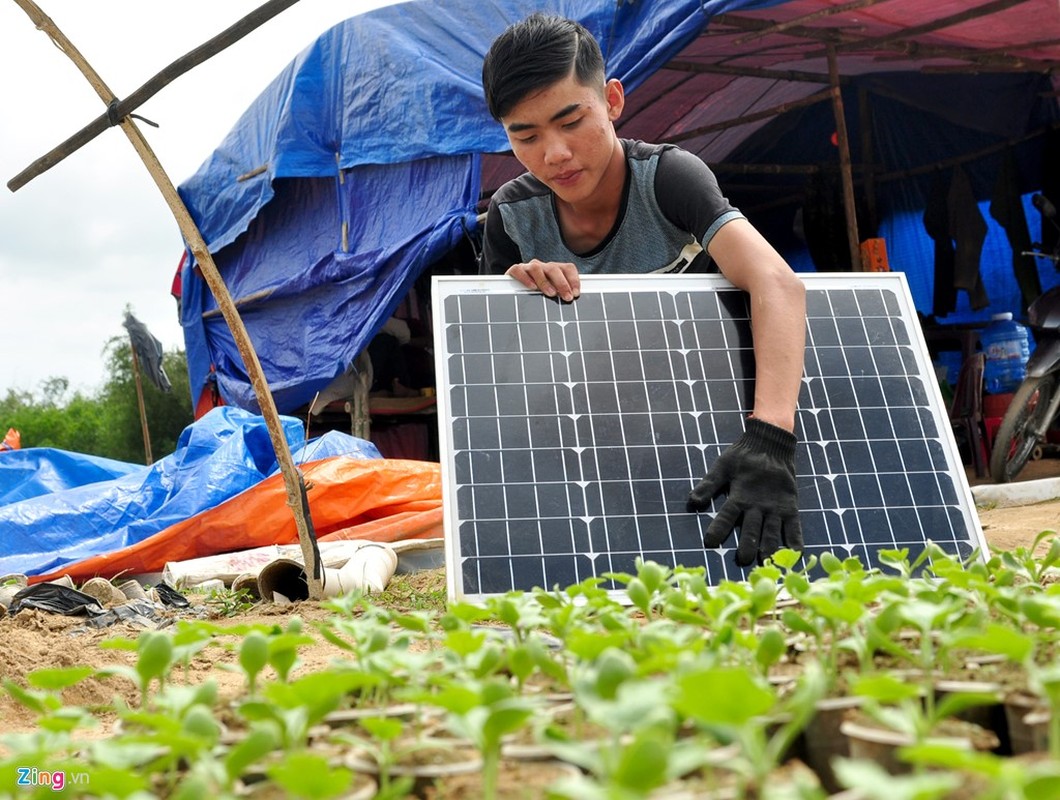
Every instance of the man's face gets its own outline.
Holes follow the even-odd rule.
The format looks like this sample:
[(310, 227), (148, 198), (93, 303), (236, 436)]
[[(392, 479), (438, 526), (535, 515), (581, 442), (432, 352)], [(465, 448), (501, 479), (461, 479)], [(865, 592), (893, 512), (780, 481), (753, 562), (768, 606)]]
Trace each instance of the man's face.
[[(620, 147), (612, 124), (621, 113), (624, 98), (620, 82), (612, 80), (602, 87), (581, 85), (573, 75), (525, 97), (501, 120), (515, 155), (525, 168), (544, 183), (564, 202), (577, 203), (591, 197), (616, 167), (615, 150)], [(617, 185), (621, 191), (621, 179)]]

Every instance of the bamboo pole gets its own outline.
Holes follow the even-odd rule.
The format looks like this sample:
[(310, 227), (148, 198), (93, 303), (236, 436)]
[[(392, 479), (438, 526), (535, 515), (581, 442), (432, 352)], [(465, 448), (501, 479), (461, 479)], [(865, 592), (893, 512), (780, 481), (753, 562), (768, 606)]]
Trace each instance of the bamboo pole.
[[(230, 329), (242, 357), (257, 398), (283, 477), (289, 505), (294, 517), (304, 560), (310, 599), (323, 598), (321, 579), (323, 573), (309, 516), (305, 482), (295, 464), (282, 429), (278, 413), (261, 365), (245, 327), (201, 234), (176, 190), (148, 143), (133, 120), (126, 115), (118, 123), (139, 155), (166, 201)], [(44, 31), (63, 52), (71, 59), (109, 108), (118, 100), (101, 78), (47, 15), (31, 0), (15, 0), (40, 30)]]
[(829, 44), (828, 51), (828, 60), (833, 108), (835, 117), (844, 205), (847, 225), (847, 235), (850, 252), (852, 269), (857, 272), (862, 270), (853, 183), (849, 142), (838, 71), (837, 57), (835, 47)]
[(138, 406), (145, 452), (145, 463), (148, 467), (153, 464), (153, 457), (145, 405), (140, 366), (135, 346), (130, 336), (130, 347), (132, 359), (132, 365), (137, 394)]

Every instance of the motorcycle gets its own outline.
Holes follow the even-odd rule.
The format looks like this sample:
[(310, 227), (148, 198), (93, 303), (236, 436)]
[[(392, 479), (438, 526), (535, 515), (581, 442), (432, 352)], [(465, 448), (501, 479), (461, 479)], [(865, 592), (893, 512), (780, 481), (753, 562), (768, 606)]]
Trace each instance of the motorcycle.
[[(1045, 292), (1030, 305), (1027, 314), (1028, 325), (1033, 331), (1036, 346), (1026, 365), (1026, 376), (1018, 388), (999, 426), (991, 452), (990, 475), (995, 482), (1002, 483), (1014, 480), (1030, 459), (1040, 457), (1050, 428), (1060, 412), (1060, 285)], [(1034, 194), (1032, 202), (1042, 215), (1043, 225), (1047, 219), (1060, 232), (1055, 206), (1043, 194)], [(1031, 244), (1033, 249), (1022, 254), (1050, 260), (1060, 270), (1060, 239), (1052, 253), (1046, 253), (1040, 243)]]

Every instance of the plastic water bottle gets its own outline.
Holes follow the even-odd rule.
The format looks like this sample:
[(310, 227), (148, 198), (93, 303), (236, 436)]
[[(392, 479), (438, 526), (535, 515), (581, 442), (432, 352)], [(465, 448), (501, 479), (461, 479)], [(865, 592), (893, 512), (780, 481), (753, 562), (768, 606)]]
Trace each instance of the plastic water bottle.
[(984, 382), (986, 391), (991, 394), (1009, 393), (1016, 391), (1026, 374), (1026, 366), (1029, 355), (1029, 335), (1026, 327), (1013, 320), (1011, 312), (993, 315), (991, 324), (981, 332), (980, 339), (985, 356)]

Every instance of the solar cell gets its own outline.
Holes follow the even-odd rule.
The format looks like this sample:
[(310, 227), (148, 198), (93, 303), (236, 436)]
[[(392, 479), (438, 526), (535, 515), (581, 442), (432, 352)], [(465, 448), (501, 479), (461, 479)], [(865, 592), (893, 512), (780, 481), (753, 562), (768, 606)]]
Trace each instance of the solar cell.
[[(724, 497), (700, 515), (686, 510), (687, 494), (725, 447), (739, 436), (753, 401), (754, 362), (747, 296), (719, 276), (583, 276), (581, 298), (567, 305), (522, 288), (506, 277), (435, 277), (433, 287), (441, 460), (449, 597), (473, 599), (517, 589), (564, 587), (612, 571), (632, 572), (638, 556), (672, 566), (705, 567), (708, 583), (744, 578), (748, 570), (735, 566), (735, 536), (725, 548), (705, 550), (702, 536)], [(878, 567), (880, 551), (907, 548), (915, 555), (930, 541), (964, 558), (985, 546), (967, 481), (903, 274), (807, 274), (807, 350), (795, 430), (800, 513), (807, 554), (828, 550)]]

